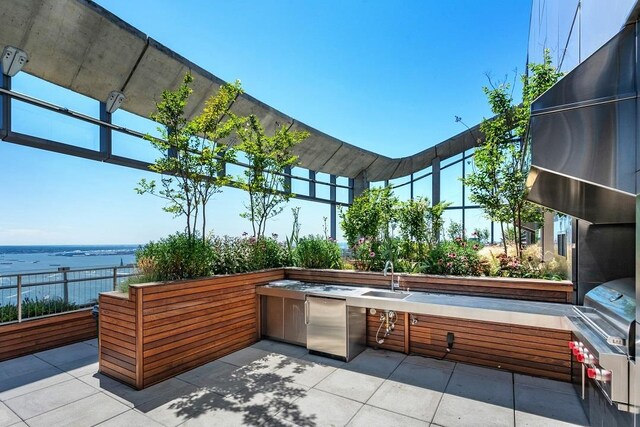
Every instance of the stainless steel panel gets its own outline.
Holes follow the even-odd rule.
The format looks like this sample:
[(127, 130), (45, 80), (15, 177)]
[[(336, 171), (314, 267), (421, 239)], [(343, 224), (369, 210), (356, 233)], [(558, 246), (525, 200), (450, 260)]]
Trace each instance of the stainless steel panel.
[(262, 303), (262, 307), (261, 311), (262, 315), (262, 336), (283, 340), (284, 336), (284, 328), (283, 297), (266, 296), (262, 296), (261, 299)]
[[(633, 197), (628, 194), (590, 183), (582, 181), (535, 166), (531, 167), (527, 181), (528, 194), (527, 199), (535, 203), (552, 209), (564, 214), (598, 224), (625, 223), (632, 223), (635, 218), (635, 208), (633, 204)], [(603, 208), (603, 206), (615, 206), (615, 209)]]
[(366, 308), (362, 307), (356, 307), (348, 306), (348, 322), (347, 326), (348, 342), (348, 350), (346, 358), (347, 361), (351, 360), (366, 348)]
[(631, 323), (635, 321), (636, 302), (635, 297), (635, 282), (633, 277), (620, 279), (607, 282), (595, 288), (585, 295), (584, 306), (594, 308), (626, 338), (629, 333)]
[(635, 223), (635, 212), (637, 139), (636, 36), (634, 26), (630, 24), (604, 46), (536, 100), (532, 106), (531, 130), (532, 140), (532, 167), (527, 184), (530, 190), (529, 199), (536, 203), (593, 223)]
[(285, 341), (306, 346), (306, 333), (307, 335), (305, 320), (305, 300), (296, 300), (288, 298), (284, 298), (284, 339)]
[(307, 299), (309, 303), (308, 310), (307, 339), (307, 348), (310, 350), (320, 352), (345, 358), (347, 357), (347, 318), (346, 301), (342, 299), (327, 298), (308, 296)]
[(615, 225), (600, 225), (592, 224), (582, 221), (578, 221), (577, 232), (576, 261), (574, 266), (576, 274), (574, 279), (577, 289), (577, 304), (583, 304), (585, 294), (600, 284), (619, 278), (634, 276), (635, 240), (635, 224)]
[(635, 93), (635, 31), (634, 24), (626, 27), (591, 56), (585, 60), (535, 101), (531, 107), (534, 114), (551, 109), (556, 109), (562, 106), (577, 104), (616, 96), (620, 97), (630, 93)]

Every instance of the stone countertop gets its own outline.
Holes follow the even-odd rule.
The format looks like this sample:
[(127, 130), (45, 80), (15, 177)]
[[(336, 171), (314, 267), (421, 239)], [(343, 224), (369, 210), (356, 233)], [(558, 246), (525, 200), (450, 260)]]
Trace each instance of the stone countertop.
[(528, 301), (509, 299), (461, 295), (440, 294), (415, 291), (404, 292), (407, 296), (401, 299), (370, 296), (364, 294), (373, 291), (378, 293), (391, 292), (389, 289), (304, 282), (288, 280), (280, 280), (257, 288), (257, 293), (261, 295), (281, 296), (286, 298), (305, 299), (306, 295), (345, 299), (348, 306), (393, 310), (418, 314), (431, 315), (512, 324), (526, 326), (567, 330), (572, 330), (571, 318), (575, 316), (572, 305), (566, 304)]

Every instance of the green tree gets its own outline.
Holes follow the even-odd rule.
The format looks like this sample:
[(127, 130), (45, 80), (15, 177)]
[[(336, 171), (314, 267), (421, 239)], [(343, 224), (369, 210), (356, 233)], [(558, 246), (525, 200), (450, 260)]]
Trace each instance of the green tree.
[(511, 84), (505, 82), (495, 85), (490, 80), (490, 87), (483, 88), (494, 116), (492, 119), (484, 119), (479, 128), (484, 135), (484, 140), (475, 152), (473, 173), (462, 179), (470, 191), (470, 200), (484, 208), (486, 214), (491, 220), (500, 222), (505, 253), (507, 242), (505, 228), (505, 223), (510, 225), (515, 232), (515, 243), (517, 255), (521, 255), (522, 224), (526, 222), (541, 222), (541, 209), (526, 201), (527, 189), (525, 184), (530, 164), (530, 153), (528, 148), (530, 143), (529, 127), (531, 103), (555, 83), (563, 74), (552, 66), (550, 52), (546, 50), (542, 64), (528, 64), (529, 73), (521, 76), (523, 88), (522, 103), (518, 104), (514, 102)]
[(243, 175), (238, 178), (239, 187), (249, 193), (249, 204), (244, 206), (248, 210), (240, 215), (251, 222), (254, 236), (261, 239), (264, 235), (267, 221), (280, 213), (291, 196), (285, 178), (282, 174), (285, 168), (293, 166), (297, 163), (297, 156), (292, 154), (291, 149), (309, 136), (307, 131), (290, 131), (290, 126), (278, 125), (274, 136), (266, 136), (264, 129), (256, 115), (251, 115), (247, 118), (237, 121), (236, 130), (240, 142), (236, 147), (245, 153), (248, 163)]
[(407, 257), (414, 258), (421, 261), (426, 255), (426, 251), (432, 249), (438, 241), (444, 224), (442, 216), (446, 207), (451, 203), (440, 203), (430, 207), (428, 198), (417, 197), (418, 198), (400, 203), (397, 215), (400, 228), (400, 234), (403, 240), (409, 247), (405, 250)]
[(229, 179), (224, 175), (224, 163), (234, 159), (234, 151), (217, 142), (232, 133), (238, 119), (229, 111), (238, 95), (242, 92), (239, 82), (222, 85), (218, 92), (208, 100), (202, 113), (191, 120), (186, 118), (184, 111), (192, 91), (190, 85), (193, 81), (191, 74), (186, 74), (180, 87), (174, 91), (163, 91), (160, 102), (156, 104), (157, 111), (151, 115), (152, 119), (161, 125), (158, 129), (162, 138), (155, 138), (147, 135), (146, 139), (162, 154), (149, 168), (161, 175), (160, 183), (143, 179), (139, 181), (136, 191), (140, 194), (151, 194), (167, 201), (167, 205), (162, 209), (177, 216), (184, 216), (186, 220), (185, 232), (190, 240), (196, 237), (199, 219), (202, 240), (206, 239), (206, 205), (213, 195), (221, 191), (221, 187), (229, 183)]
[(393, 194), (390, 187), (383, 188), (375, 188), (364, 191), (360, 196), (355, 198), (352, 204), (347, 210), (340, 213), (342, 227), (349, 246), (354, 246), (361, 238), (379, 242), (390, 235), (389, 229), (392, 223), (396, 220), (397, 208), (399, 201)]

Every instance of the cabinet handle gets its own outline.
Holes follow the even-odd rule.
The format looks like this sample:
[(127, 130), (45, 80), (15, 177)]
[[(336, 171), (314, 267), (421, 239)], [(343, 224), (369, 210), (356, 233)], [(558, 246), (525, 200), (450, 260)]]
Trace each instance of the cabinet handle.
[(307, 300), (305, 300), (304, 305), (304, 321), (305, 325), (308, 325), (309, 323), (309, 301)]

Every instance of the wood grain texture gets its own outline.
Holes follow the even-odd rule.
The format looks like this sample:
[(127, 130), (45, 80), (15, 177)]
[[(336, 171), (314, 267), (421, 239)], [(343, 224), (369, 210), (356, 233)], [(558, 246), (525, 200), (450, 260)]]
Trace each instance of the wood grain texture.
[(100, 353), (101, 371), (138, 389), (144, 388), (253, 344), (259, 339), (258, 308), (259, 299), (255, 287), (285, 277), (283, 268), (250, 273), (220, 276), (189, 281), (132, 285), (126, 302), (106, 294), (104, 300), (107, 304), (108, 316), (101, 324), (101, 337), (103, 344)]
[(134, 387), (137, 387), (136, 368), (137, 353), (136, 326), (136, 295), (132, 293), (128, 295), (114, 292), (101, 294), (99, 298), (100, 313), (99, 332), (99, 368), (100, 372)]
[[(439, 276), (416, 274), (398, 274), (401, 288), (419, 291), (494, 297), (547, 302), (568, 303), (573, 302), (573, 284), (568, 281), (554, 281), (534, 279), (523, 279), (488, 277), (473, 277)], [(291, 268), (285, 268), (285, 275), (287, 279), (325, 283), (337, 283), (347, 285), (357, 285), (380, 288), (387, 288), (389, 284), (389, 277), (384, 277), (383, 273), (340, 270), (318, 270)]]
[(396, 312), (397, 317), (393, 331), (385, 338), (383, 343), (379, 344), (376, 340), (376, 336), (379, 327), (380, 329), (378, 336), (379, 340), (384, 337), (386, 326), (381, 320), (381, 316), (384, 312), (384, 310), (376, 309), (376, 314), (371, 314), (371, 309), (367, 308), (367, 345), (372, 348), (388, 350), (406, 353), (408, 350), (405, 345), (405, 330), (406, 320), (405, 313), (401, 312)]
[[(566, 381), (570, 381), (571, 373), (571, 356), (566, 344), (571, 338), (571, 332), (559, 330), (520, 326), (498, 323), (484, 322), (425, 315), (416, 315), (419, 323), (410, 326), (410, 352), (430, 357), (440, 358), (444, 356), (449, 360), (480, 365), (507, 370), (513, 372)], [(448, 332), (454, 332), (454, 344), (451, 352), (447, 354), (446, 336)]]
[(91, 308), (74, 312), (48, 316), (44, 318), (28, 320), (18, 323), (14, 323), (0, 326), (0, 361), (9, 359), (77, 342), (95, 338), (97, 334), (96, 322), (91, 313)]

